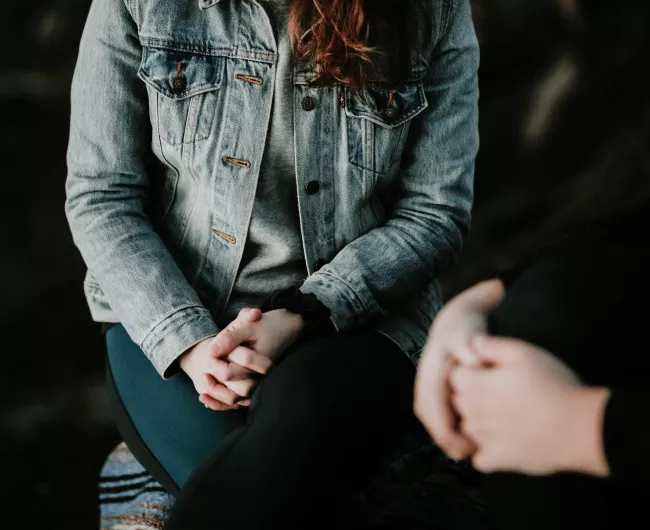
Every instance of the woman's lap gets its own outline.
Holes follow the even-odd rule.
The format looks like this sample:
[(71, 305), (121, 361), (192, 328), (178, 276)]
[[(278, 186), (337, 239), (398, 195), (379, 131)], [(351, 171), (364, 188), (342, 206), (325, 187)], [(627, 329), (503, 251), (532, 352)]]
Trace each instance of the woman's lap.
[[(231, 411), (217, 414), (207, 409), (200, 402), (191, 380), (184, 373), (170, 380), (163, 380), (142, 351), (130, 338), (124, 328), (120, 325), (111, 328), (107, 334), (109, 390), (113, 412), (121, 431), (132, 450), (153, 475), (172, 493), (178, 493), (168, 486), (169, 480), (162, 477), (160, 469), (150, 469), (157, 466), (138, 454), (148, 449), (159, 464), (178, 487), (182, 486), (196, 466), (208, 457), (230, 433), (245, 424), (246, 416), (242, 411)], [(138, 447), (145, 444), (146, 448)]]
[[(338, 509), (345, 490), (352, 488), (378, 464), (412, 418), (412, 388), (414, 368), (403, 353), (388, 339), (373, 331), (361, 331), (334, 337), (315, 340), (299, 347), (263, 381), (253, 401), (250, 420), (236, 440), (197, 471), (179, 498), (167, 528), (171, 530), (191, 527), (196, 530), (211, 528), (211, 522), (217, 516), (224, 529), (292, 528), (304, 523), (310, 528), (328, 527), (328, 519)], [(311, 517), (318, 512), (318, 521)]]
[[(255, 494), (274, 500), (265, 510), (282, 510), (280, 499), (304, 494), (311, 498), (315, 492), (336, 481), (342, 485), (352, 484), (355, 475), (362, 476), (366, 467), (376, 464), (385, 444), (387, 448), (399, 434), (402, 421), (411, 420), (412, 383), (414, 368), (403, 353), (388, 339), (373, 331), (365, 330), (310, 341), (299, 345), (263, 381), (254, 397), (250, 412), (215, 413), (204, 408), (198, 400), (190, 379), (182, 375), (168, 381), (163, 381), (137, 346), (132, 343), (121, 326), (115, 326), (107, 336), (110, 369), (118, 391), (116, 416), (128, 414), (130, 422), (122, 420), (120, 427), (128, 442), (135, 437), (143, 442), (140, 453), (132, 447), (136, 455), (155, 477), (161, 480), (161, 469), (150, 469), (158, 462), (177, 484), (183, 485), (193, 470), (219, 449), (228, 435), (233, 437), (226, 455), (217, 458), (218, 477), (227, 477), (233, 497), (228, 503), (237, 503), (237, 494)], [(142, 453), (148, 450), (155, 456), (153, 463)], [(319, 484), (306, 491), (318, 476)], [(220, 489), (218, 481), (206, 488)], [(181, 492), (180, 505), (188, 503)]]

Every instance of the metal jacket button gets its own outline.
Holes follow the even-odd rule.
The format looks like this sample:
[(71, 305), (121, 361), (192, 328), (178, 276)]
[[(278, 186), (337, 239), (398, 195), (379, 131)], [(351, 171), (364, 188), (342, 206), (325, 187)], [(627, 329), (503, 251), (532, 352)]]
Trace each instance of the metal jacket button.
[(393, 104), (386, 108), (385, 113), (386, 118), (390, 120), (391, 120), (395, 119), (398, 115), (398, 111), (397, 106)]
[(184, 75), (180, 75), (173, 78), (171, 85), (172, 87), (172, 91), (175, 93), (179, 93), (185, 90), (187, 86), (187, 79)]
[(307, 96), (302, 99), (301, 105), (303, 110), (307, 111), (311, 111), (315, 109), (316, 105), (316, 103), (315, 99), (311, 96)]
[(308, 195), (312, 195), (317, 194), (320, 188), (320, 183), (317, 181), (312, 181), (307, 184), (305, 188)]

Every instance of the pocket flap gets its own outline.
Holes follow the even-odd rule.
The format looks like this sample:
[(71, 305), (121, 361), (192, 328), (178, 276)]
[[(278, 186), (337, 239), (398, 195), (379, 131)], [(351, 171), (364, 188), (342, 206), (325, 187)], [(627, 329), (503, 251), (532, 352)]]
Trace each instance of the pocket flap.
[(161, 94), (171, 99), (182, 100), (198, 94), (215, 90), (221, 86), (224, 70), (224, 58), (219, 56), (205, 55), (158, 48), (144, 47), (142, 60), (138, 75), (142, 80)]
[(357, 92), (346, 88), (345, 110), (348, 117), (366, 119), (386, 129), (398, 127), (422, 112), (428, 105), (421, 80), (403, 84), (393, 88), (373, 87)]

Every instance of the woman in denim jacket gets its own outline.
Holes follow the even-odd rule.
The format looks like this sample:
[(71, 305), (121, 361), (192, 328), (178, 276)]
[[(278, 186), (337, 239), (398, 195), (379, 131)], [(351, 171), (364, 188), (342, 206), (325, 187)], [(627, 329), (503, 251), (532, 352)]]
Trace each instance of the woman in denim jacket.
[(137, 459), (178, 499), (168, 526), (173, 529), (321, 527), (342, 507), (342, 492), (360, 482), (394, 444), (410, 417), (414, 366), (442, 300), (436, 278), (456, 257), (469, 226), (478, 138), (478, 46), (468, 0), (351, 0), (94, 0), (83, 37), (73, 85), (66, 210), (74, 238), (89, 269), (83, 286), (94, 320), (112, 325), (107, 333), (109, 386), (118, 426)]

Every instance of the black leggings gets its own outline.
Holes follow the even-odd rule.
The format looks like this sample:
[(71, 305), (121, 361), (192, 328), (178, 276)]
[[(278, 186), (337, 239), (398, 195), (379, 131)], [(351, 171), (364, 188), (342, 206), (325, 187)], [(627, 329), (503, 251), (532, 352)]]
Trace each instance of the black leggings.
[[(586, 384), (593, 386), (636, 386), (650, 384), (650, 357), (646, 335), (650, 318), (646, 304), (650, 296), (650, 254), (646, 248), (623, 247), (610, 242), (595, 241), (556, 250), (508, 276), (505, 300), (490, 317), (490, 331), (495, 334), (514, 337), (542, 346), (568, 364)], [(632, 528), (637, 517), (646, 520), (645, 511), (649, 496), (642, 500), (639, 494), (628, 492), (623, 485), (582, 475), (567, 473), (545, 478), (500, 473), (486, 477), (486, 493), (499, 517), (501, 530), (591, 530)], [(647, 417), (637, 421), (647, 423)]]
[(109, 393), (118, 427), (130, 448), (149, 472), (177, 497), (167, 530), (230, 530), (294, 528), (331, 528), (331, 519), (343, 515), (345, 493), (374, 471), (413, 419), (412, 404), (413, 365), (394, 343), (375, 331), (363, 330), (308, 341), (297, 346), (260, 384), (248, 413), (219, 413), (206, 410), (198, 400), (190, 380), (184, 375), (163, 382), (135, 344), (126, 342), (124, 329), (116, 326), (108, 334)]

